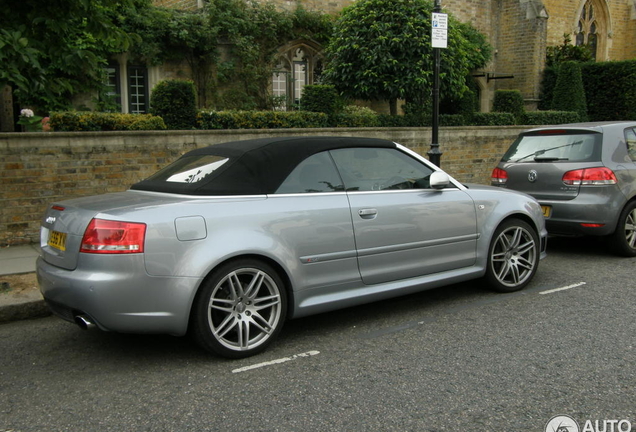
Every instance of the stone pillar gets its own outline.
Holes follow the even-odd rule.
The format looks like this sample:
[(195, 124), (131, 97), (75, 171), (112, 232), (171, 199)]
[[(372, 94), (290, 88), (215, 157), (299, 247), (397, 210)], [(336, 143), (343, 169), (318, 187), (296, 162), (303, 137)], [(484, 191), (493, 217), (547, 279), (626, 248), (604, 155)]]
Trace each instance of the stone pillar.
[(10, 86), (7, 85), (0, 89), (0, 132), (14, 132), (14, 122), (13, 103), (12, 90)]

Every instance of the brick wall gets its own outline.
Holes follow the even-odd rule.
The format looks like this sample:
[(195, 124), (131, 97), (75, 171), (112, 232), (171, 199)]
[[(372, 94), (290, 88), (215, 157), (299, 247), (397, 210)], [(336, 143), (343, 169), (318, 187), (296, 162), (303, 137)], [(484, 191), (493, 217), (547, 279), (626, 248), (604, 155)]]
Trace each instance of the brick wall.
[[(176, 131), (80, 133), (0, 133), (0, 246), (38, 242), (40, 219), (44, 210), (52, 201), (125, 190), (132, 184), (148, 176), (189, 150), (199, 147), (230, 141), (271, 136), (298, 135), (329, 135), (374, 137), (395, 140), (424, 155), (430, 149), (431, 129), (425, 128), (369, 129), (262, 130), (252, 131)], [(460, 181), (488, 184), (491, 171), (509, 144), (520, 131), (519, 127), (478, 128), (471, 127), (441, 128), (439, 136), (443, 168)]]

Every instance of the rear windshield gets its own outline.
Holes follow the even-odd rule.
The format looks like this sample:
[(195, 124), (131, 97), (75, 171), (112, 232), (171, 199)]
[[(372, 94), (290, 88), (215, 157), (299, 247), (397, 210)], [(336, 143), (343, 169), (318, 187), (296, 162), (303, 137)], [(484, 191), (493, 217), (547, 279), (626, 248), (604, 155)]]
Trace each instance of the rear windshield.
[(503, 162), (567, 162), (601, 161), (601, 134), (592, 132), (588, 133), (566, 133), (560, 132), (546, 133), (521, 135), (511, 146), (502, 158)]
[(156, 182), (182, 183), (186, 184), (197, 183), (203, 180), (229, 161), (229, 158), (212, 155), (198, 155), (196, 156), (188, 156), (182, 158), (151, 176), (148, 180)]

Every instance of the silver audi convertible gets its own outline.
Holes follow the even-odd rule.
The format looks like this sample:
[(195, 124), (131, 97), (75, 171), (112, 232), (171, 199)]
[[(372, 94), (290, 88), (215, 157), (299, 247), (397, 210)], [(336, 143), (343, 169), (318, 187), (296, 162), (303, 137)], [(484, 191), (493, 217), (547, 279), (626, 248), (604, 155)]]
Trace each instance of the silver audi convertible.
[(222, 356), (239, 359), (262, 351), (274, 340), (286, 320), (483, 277), (496, 291), (509, 292), (521, 289), (531, 281), (545, 252), (547, 236), (541, 206), (529, 195), (493, 187), (461, 184), (417, 154), (394, 142), (379, 139), (328, 137), (290, 137), (237, 141), (193, 150), (127, 191), (52, 203), (41, 220), (41, 255), (36, 264), (42, 294), (53, 313), (84, 328), (95, 327), (112, 332), (190, 334), (203, 348)]

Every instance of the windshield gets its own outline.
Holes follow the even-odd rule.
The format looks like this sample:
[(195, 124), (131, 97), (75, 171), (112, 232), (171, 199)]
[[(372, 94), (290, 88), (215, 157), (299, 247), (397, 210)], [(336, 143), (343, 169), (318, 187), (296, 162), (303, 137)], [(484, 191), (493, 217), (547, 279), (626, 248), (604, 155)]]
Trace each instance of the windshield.
[(502, 158), (502, 162), (550, 162), (567, 161), (572, 162), (595, 161), (599, 161), (601, 157), (601, 139), (602, 135), (595, 133), (580, 133), (570, 133), (521, 135), (511, 146)]

